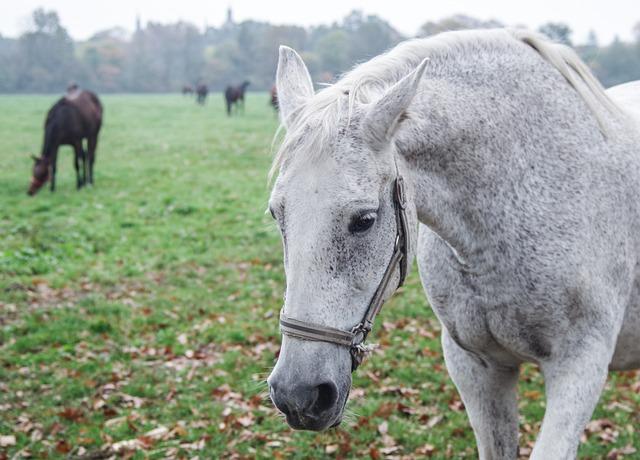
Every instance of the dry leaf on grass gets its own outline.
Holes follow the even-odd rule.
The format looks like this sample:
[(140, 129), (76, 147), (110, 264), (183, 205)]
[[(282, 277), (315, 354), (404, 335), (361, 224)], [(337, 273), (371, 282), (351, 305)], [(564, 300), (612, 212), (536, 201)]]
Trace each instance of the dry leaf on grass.
[(0, 447), (6, 447), (15, 446), (16, 444), (16, 437), (13, 435), (4, 435), (0, 436)]

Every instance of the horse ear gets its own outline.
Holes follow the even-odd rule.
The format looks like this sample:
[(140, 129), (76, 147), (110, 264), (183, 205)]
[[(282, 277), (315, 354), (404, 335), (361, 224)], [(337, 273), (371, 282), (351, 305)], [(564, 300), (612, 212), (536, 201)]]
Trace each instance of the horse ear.
[(289, 127), (295, 120), (300, 108), (313, 96), (314, 92), (310, 75), (306, 66), (301, 58), (296, 51), (286, 46), (280, 46), (279, 53), (279, 57), (276, 80), (276, 84), (282, 122), (285, 127)]
[(388, 145), (400, 124), (406, 117), (406, 111), (417, 92), (418, 87), (427, 65), (428, 59), (424, 59), (417, 68), (403, 78), (385, 92), (385, 93), (377, 102), (373, 103), (363, 122), (364, 137), (369, 146), (375, 151), (381, 151)]

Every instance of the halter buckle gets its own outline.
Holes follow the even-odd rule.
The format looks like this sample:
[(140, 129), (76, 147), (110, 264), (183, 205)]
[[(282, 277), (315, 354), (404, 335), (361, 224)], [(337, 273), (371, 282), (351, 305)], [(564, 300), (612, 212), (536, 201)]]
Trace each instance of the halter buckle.
[(351, 332), (353, 335), (352, 348), (362, 347), (363, 343), (372, 329), (372, 324), (369, 320), (364, 320), (352, 328)]
[(359, 344), (350, 348), (350, 354), (352, 359), (351, 372), (354, 372), (363, 362), (365, 357), (369, 350), (365, 345)]

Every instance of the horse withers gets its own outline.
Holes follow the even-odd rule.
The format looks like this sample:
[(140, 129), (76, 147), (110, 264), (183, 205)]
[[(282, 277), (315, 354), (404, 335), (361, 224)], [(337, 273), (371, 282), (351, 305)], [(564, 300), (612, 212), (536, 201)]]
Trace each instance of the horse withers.
[(463, 399), (481, 459), (515, 459), (518, 455), (518, 377), (521, 363), (535, 362), (545, 376), (546, 411), (531, 459), (574, 459), (584, 429), (601, 395), (609, 370), (640, 368), (640, 125), (614, 103), (573, 51), (521, 30), (460, 31), (408, 42), (355, 68), (335, 84), (315, 94), (307, 68), (295, 51), (281, 47), (277, 75), (280, 115), (287, 132), (271, 170), (278, 175), (268, 204), (283, 237), (286, 295), (281, 314), (282, 345), (276, 365), (268, 379), (271, 398), (292, 428), (322, 430), (340, 424), (352, 383), (351, 374), (365, 351), (363, 344), (383, 301), (393, 294), (415, 256), (427, 297), (442, 326), (442, 344), (447, 368)]
[(232, 108), (235, 104), (236, 109), (236, 113), (240, 107), (244, 113), (244, 100), (246, 89), (251, 83), (248, 81), (244, 81), (241, 85), (237, 86), (228, 86), (225, 91), (225, 98), (227, 113), (230, 116), (232, 113)]
[[(49, 111), (46, 118), (44, 139), (41, 156), (33, 157), (34, 161), (31, 184), (28, 190), (28, 195), (34, 195), (49, 179), (51, 192), (55, 190), (58, 151), (60, 146), (67, 145), (74, 147), (74, 163), (78, 189), (88, 183), (93, 184), (94, 180), (93, 171), (98, 137), (102, 122), (103, 108), (100, 101), (95, 93), (71, 86), (64, 97), (57, 101)], [(83, 139), (87, 139), (87, 151), (83, 147)]]

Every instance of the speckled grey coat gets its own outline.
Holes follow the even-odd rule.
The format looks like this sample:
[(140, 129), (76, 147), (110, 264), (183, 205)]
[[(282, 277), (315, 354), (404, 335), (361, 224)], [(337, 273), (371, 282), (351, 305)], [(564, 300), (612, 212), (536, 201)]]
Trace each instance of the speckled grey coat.
[[(314, 95), (305, 65), (293, 50), (282, 48), (278, 73), (278, 92), (287, 135), (275, 163), (276, 180), (270, 204), (284, 237), (287, 284), (286, 315), (347, 330), (359, 321), (390, 257), (395, 231), (390, 185), (395, 175), (394, 156), (410, 188), (410, 216), (420, 273), (430, 303), (443, 326), (442, 340), (447, 368), (463, 399), (477, 439), (480, 459), (516, 459), (518, 448), (518, 423), (516, 391), (520, 363), (537, 362), (545, 376), (547, 409), (532, 459), (574, 459), (582, 432), (598, 400), (609, 370), (640, 367), (640, 126), (613, 106), (575, 55), (527, 33), (500, 31), (450, 33), (432, 39), (411, 41), (355, 69), (336, 84)], [(269, 380), (272, 398), (295, 428), (322, 429), (339, 423), (351, 384), (348, 352), (334, 345), (284, 337), (280, 358)], [(367, 212), (376, 221), (365, 233), (349, 231), (350, 224)], [(613, 92), (621, 106), (635, 88)]]

